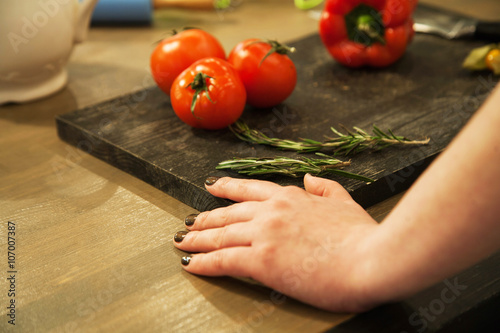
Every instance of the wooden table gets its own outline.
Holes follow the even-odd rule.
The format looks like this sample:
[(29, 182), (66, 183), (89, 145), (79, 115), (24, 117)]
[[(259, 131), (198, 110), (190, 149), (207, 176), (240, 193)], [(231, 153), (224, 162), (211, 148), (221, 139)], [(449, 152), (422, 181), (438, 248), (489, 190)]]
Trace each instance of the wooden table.
[[(0, 264), (0, 331), (15, 332), (265, 332), (318, 332), (337, 327), (331, 332), (342, 332), (351, 327), (376, 327), (378, 319), (388, 316), (395, 332), (418, 330), (423, 324), (408, 325), (410, 318), (402, 309), (409, 305), (432, 304), (443, 288), (442, 284), (420, 294), (405, 303), (385, 306), (364, 315), (336, 314), (321, 311), (293, 300), (273, 297), (271, 290), (229, 278), (205, 278), (187, 274), (180, 266), (181, 253), (170, 244), (173, 234), (183, 228), (183, 218), (194, 210), (139, 180), (62, 142), (55, 132), (54, 116), (154, 85), (149, 70), (149, 55), (156, 41), (167, 35), (171, 29), (187, 26), (201, 27), (218, 36), (227, 50), (244, 38), (259, 37), (288, 41), (300, 38), (316, 31), (317, 23), (307, 13), (297, 10), (289, 0), (240, 0), (240, 5), (225, 12), (215, 11), (158, 10), (154, 16), (154, 25), (146, 27), (92, 27), (87, 41), (76, 47), (69, 63), (69, 84), (64, 90), (48, 98), (24, 105), (8, 105), (0, 107)], [(486, 313), (497, 305), (499, 285), (498, 255), (459, 276), (471, 282), (461, 301), (449, 305), (434, 319), (427, 322), (430, 329), (465, 321), (477, 313), (468, 308), (471, 303)], [(493, 0), (421, 1), (433, 3), (485, 19), (499, 19), (500, 2)], [(7, 231), (14, 228), (15, 222), (15, 281), (8, 280)], [(380, 221), (400, 198), (396, 196), (368, 210)], [(9, 301), (15, 299), (15, 326), (8, 324)], [(7, 296), (12, 282), (15, 287), (15, 297)], [(477, 297), (467, 296), (474, 288), (479, 290)], [(488, 299), (488, 307), (483, 307), (483, 299)]]

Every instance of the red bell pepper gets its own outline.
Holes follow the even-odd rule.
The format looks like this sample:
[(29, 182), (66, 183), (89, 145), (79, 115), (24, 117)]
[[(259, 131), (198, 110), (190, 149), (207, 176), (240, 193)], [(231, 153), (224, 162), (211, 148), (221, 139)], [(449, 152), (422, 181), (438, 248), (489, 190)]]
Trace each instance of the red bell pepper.
[(345, 66), (352, 67), (370, 66), (375, 67), (385, 67), (395, 62), (405, 53), (406, 49), (414, 34), (412, 15), (418, 0), (327, 0), (321, 16), (319, 30), (322, 41), (333, 58)]

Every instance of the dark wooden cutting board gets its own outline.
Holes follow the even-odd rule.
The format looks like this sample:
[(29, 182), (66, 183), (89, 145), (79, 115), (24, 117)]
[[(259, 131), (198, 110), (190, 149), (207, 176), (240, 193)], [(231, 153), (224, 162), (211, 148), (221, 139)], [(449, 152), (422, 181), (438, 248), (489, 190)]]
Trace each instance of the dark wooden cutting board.
[[(482, 44), (468, 41), (446, 41), (433, 36), (416, 35), (403, 58), (391, 67), (383, 69), (351, 69), (341, 66), (331, 59), (322, 45), (318, 35), (313, 35), (291, 44), (298, 50), (291, 56), (298, 68), (298, 82), (295, 91), (283, 104), (271, 109), (259, 110), (247, 108), (241, 118), (251, 126), (271, 136), (290, 139), (306, 138), (322, 140), (325, 135), (331, 135), (329, 128), (341, 124), (347, 127), (357, 126), (369, 130), (374, 123), (383, 130), (392, 129), (395, 134), (414, 139), (431, 138), (429, 145), (418, 147), (392, 147), (379, 152), (363, 153), (350, 157), (352, 165), (344, 170), (374, 178), (376, 182), (369, 184), (336, 176), (329, 177), (343, 184), (357, 201), (366, 207), (383, 200), (407, 188), (437, 154), (441, 152), (485, 99), (498, 79), (487, 73), (469, 73), (461, 68), (461, 63), (471, 49)], [(239, 141), (229, 130), (209, 131), (191, 128), (176, 117), (170, 105), (169, 98), (156, 87), (147, 89), (57, 117), (57, 130), (61, 139), (137, 177), (185, 203), (201, 211), (228, 204), (228, 201), (212, 197), (204, 188), (204, 179), (210, 175), (243, 177), (231, 171), (214, 170), (218, 162), (236, 157), (297, 156), (297, 153), (280, 151), (273, 148), (252, 145)], [(282, 184), (302, 186), (302, 180), (275, 176), (262, 178)]]

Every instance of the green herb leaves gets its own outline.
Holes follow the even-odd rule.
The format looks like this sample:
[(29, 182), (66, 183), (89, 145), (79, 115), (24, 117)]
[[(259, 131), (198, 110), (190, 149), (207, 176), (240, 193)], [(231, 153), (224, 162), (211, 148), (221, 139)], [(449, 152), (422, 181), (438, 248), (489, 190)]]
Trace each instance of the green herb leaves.
[(373, 182), (374, 180), (363, 176), (347, 172), (340, 169), (351, 164), (348, 162), (344, 162), (321, 153), (316, 154), (325, 158), (320, 159), (316, 158), (308, 158), (303, 156), (299, 158), (278, 157), (270, 158), (236, 158), (219, 163), (216, 169), (231, 169), (241, 174), (245, 174), (251, 176), (255, 175), (274, 174), (279, 174), (294, 177), (300, 177), (308, 173), (319, 176), (330, 173), (367, 182)]
[(278, 174), (293, 177), (299, 177), (308, 173), (319, 176), (327, 174), (333, 174), (370, 183), (374, 180), (364, 176), (348, 172), (340, 169), (350, 165), (351, 161), (345, 162), (318, 151), (323, 150), (329, 150), (335, 155), (348, 155), (358, 153), (367, 149), (378, 150), (394, 145), (424, 145), (429, 143), (429, 139), (418, 141), (408, 139), (402, 136), (397, 136), (390, 130), (385, 132), (373, 124), (372, 135), (357, 127), (352, 130), (345, 129), (346, 134), (340, 132), (331, 126), (331, 130), (337, 137), (327, 138), (322, 142), (309, 139), (301, 139), (297, 141), (269, 137), (259, 130), (253, 129), (239, 120), (228, 128), (241, 140), (254, 144), (267, 145), (283, 150), (290, 150), (302, 153), (313, 153), (324, 158), (310, 158), (303, 156), (296, 158), (282, 157), (264, 158), (244, 157), (220, 162), (216, 169), (230, 169), (249, 176), (271, 174)]
[(345, 129), (348, 134), (343, 134), (331, 126), (331, 130), (337, 137), (328, 137), (325, 141), (321, 142), (309, 139), (301, 139), (297, 141), (275, 138), (271, 138), (259, 131), (251, 128), (245, 123), (239, 121), (230, 126), (231, 131), (240, 139), (254, 144), (269, 145), (284, 150), (290, 150), (302, 153), (315, 152), (322, 150), (326, 150), (330, 151), (335, 155), (347, 155), (360, 152), (368, 149), (379, 150), (394, 145), (424, 145), (429, 143), (429, 139), (425, 139), (420, 141), (410, 140), (402, 136), (397, 136), (390, 130), (386, 133), (376, 126), (373, 126), (373, 135), (368, 134), (367, 132), (357, 127), (353, 127), (353, 131)]

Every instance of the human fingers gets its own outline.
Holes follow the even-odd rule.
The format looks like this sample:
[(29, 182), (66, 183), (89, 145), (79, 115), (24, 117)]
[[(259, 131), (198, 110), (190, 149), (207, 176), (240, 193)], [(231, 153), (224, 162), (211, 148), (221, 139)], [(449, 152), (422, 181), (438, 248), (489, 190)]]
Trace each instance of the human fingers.
[(343, 201), (352, 200), (352, 198), (342, 185), (335, 181), (319, 177), (312, 176), (311, 174), (306, 174), (304, 177), (304, 183), (305, 189), (308, 193), (313, 194), (319, 196), (333, 198)]
[(205, 229), (222, 227), (230, 224), (249, 221), (254, 217), (259, 208), (258, 207), (259, 202), (249, 201), (248, 202), (236, 203), (229, 206), (215, 209), (211, 211), (207, 211), (197, 214), (193, 214), (186, 217), (184, 221), (187, 229), (192, 230), (205, 230)]
[(240, 223), (238, 224), (232, 224), (224, 227), (204, 230), (202, 231), (193, 231), (189, 232), (185, 231), (179, 231), (174, 236), (174, 245), (181, 250), (189, 252), (208, 252), (223, 248), (239, 246), (251, 246), (253, 235), (247, 224)]
[(246, 258), (251, 258), (252, 254), (252, 251), (251, 247), (230, 247), (206, 253), (199, 253), (182, 257), (181, 262), (185, 270), (191, 273), (208, 276), (223, 276), (246, 277), (251, 277), (251, 273), (253, 269), (251, 260), (243, 260)]
[(208, 191), (213, 195), (218, 197), (225, 198), (238, 202), (247, 201), (262, 201), (271, 197), (275, 192), (281, 188), (281, 186), (275, 183), (267, 181), (254, 180), (225, 177), (220, 178), (210, 177), (205, 181), (205, 185)]

